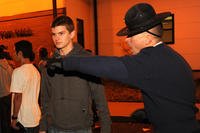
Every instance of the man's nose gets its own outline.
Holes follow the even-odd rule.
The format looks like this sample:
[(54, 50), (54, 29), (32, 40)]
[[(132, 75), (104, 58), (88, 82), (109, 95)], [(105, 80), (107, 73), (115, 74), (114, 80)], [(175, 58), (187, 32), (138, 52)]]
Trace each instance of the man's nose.
[(57, 35), (55, 35), (54, 38), (56, 41), (59, 40), (59, 36)]

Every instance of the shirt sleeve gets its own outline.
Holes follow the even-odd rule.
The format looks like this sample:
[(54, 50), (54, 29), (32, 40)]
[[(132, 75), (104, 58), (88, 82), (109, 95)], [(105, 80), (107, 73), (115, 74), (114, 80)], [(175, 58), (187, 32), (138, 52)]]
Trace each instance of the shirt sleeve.
[(93, 57), (66, 57), (63, 61), (63, 69), (67, 71), (77, 71), (91, 75), (103, 78), (107, 78), (113, 80), (119, 81), (125, 83), (127, 82), (128, 77), (128, 73), (126, 67), (122, 61), (117, 57), (108, 57), (100, 56), (97, 56)]
[(26, 82), (26, 78), (24, 78), (25, 76), (23, 72), (21, 71), (18, 70), (20, 69), (15, 69), (12, 74), (11, 85), (10, 92), (18, 93), (22, 93), (23, 91), (24, 86), (25, 84), (24, 83)]

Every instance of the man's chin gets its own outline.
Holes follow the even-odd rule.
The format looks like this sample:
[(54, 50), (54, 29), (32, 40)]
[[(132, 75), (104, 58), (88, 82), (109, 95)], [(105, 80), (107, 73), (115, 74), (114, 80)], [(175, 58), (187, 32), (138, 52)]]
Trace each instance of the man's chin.
[(60, 45), (55, 45), (57, 49), (62, 49), (64, 47)]

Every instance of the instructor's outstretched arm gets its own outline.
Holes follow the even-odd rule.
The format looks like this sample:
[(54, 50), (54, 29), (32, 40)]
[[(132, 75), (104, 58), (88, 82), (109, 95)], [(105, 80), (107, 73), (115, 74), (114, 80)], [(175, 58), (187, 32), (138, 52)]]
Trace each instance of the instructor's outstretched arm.
[(95, 76), (103, 78), (106, 78), (122, 82), (126, 81), (128, 77), (128, 73), (126, 68), (124, 64), (116, 57), (94, 56), (96, 57), (68, 57), (63, 60), (63, 69), (67, 71), (72, 70), (77, 71)]

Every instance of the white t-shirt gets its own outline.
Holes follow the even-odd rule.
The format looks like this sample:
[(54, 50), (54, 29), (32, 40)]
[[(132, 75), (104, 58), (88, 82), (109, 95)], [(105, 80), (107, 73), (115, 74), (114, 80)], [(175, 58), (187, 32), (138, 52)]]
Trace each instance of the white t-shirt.
[(14, 70), (12, 75), (11, 86), (10, 91), (13, 92), (18, 93), (22, 93), (22, 101), (18, 115), (18, 121), (25, 127), (34, 127), (39, 125), (39, 121), (41, 116), (40, 106), (39, 108), (38, 100), (40, 88), (40, 81), (41, 79), (40, 74), (33, 64), (25, 64), (15, 69)]

